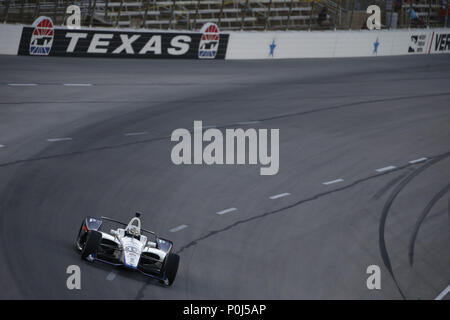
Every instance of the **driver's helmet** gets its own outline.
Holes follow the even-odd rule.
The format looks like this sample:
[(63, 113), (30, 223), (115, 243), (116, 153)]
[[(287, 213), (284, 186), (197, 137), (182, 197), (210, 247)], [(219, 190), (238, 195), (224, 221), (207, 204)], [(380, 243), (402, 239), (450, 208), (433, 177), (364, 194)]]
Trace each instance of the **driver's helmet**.
[(139, 237), (140, 235), (139, 228), (137, 226), (131, 225), (129, 226), (128, 226), (126, 230), (126, 234), (133, 237)]

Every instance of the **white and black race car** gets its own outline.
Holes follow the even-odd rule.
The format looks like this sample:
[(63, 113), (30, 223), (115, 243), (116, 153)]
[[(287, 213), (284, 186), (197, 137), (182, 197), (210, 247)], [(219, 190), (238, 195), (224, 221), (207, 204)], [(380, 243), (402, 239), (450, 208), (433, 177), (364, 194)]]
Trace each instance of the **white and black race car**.
[[(81, 225), (76, 242), (76, 247), (81, 253), (82, 258), (92, 262), (96, 260), (116, 266), (122, 266), (126, 268), (136, 270), (147, 276), (151, 277), (160, 281), (160, 283), (170, 286), (174, 282), (177, 272), (180, 258), (178, 254), (172, 253), (173, 245), (171, 241), (160, 238), (153, 232), (141, 228), (140, 214), (136, 212), (136, 217), (132, 218), (128, 224), (106, 217), (97, 218), (91, 217), (86, 217)], [(123, 228), (111, 229), (109, 232), (101, 231), (103, 220), (115, 223), (125, 227)], [(151, 241), (144, 233), (149, 235), (152, 239)]]

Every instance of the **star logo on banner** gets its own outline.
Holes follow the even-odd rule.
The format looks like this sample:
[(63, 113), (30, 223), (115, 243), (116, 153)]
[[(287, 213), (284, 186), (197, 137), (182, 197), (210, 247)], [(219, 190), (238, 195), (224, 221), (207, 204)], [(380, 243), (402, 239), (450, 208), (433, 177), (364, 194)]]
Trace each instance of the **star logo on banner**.
[(374, 48), (373, 50), (373, 54), (376, 54), (377, 56), (378, 52), (378, 48), (380, 44), (378, 37), (377, 38), (376, 40), (373, 44)]
[(274, 51), (276, 47), (275, 41), (274, 39), (270, 45), (269, 44), (270, 51), (269, 56), (273, 57), (274, 55)]

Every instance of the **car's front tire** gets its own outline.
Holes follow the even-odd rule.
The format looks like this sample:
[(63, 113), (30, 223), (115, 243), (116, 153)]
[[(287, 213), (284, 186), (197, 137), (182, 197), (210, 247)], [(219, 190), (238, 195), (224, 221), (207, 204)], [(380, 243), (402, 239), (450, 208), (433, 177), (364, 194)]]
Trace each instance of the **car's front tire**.
[(166, 263), (165, 264), (165, 275), (167, 279), (167, 286), (171, 286), (175, 280), (178, 269), (179, 264), (180, 256), (174, 253), (169, 253), (166, 259), (167, 259)]
[(86, 234), (81, 232), (83, 231), (83, 229), (84, 223), (82, 223), (79, 230), (77, 238), (75, 245), (77, 250), (82, 251), (84, 244), (83, 240), (84, 241), (86, 237)]
[(96, 253), (101, 241), (102, 237), (102, 233), (94, 230), (89, 230), (87, 234), (86, 241), (83, 247), (81, 254), (82, 259), (86, 259), (89, 255)]

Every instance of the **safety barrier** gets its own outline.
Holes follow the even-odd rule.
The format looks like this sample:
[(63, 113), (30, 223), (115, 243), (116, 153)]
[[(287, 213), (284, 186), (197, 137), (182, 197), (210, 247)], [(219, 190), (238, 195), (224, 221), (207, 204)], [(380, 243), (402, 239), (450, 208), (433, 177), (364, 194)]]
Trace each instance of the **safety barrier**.
[(70, 29), (63, 27), (53, 27), (50, 18), (41, 17), (33, 26), (12, 25), (4, 24), (0, 25), (0, 54), (101, 57), (166, 58), (204, 59), (267, 59), (351, 57), (446, 53), (450, 53), (450, 29), (424, 29), (368, 31), (310, 31), (248, 32), (231, 32), (221, 33), (215, 24), (207, 23), (200, 32), (180, 31), (149, 31), (125, 29), (104, 29), (96, 28)]

